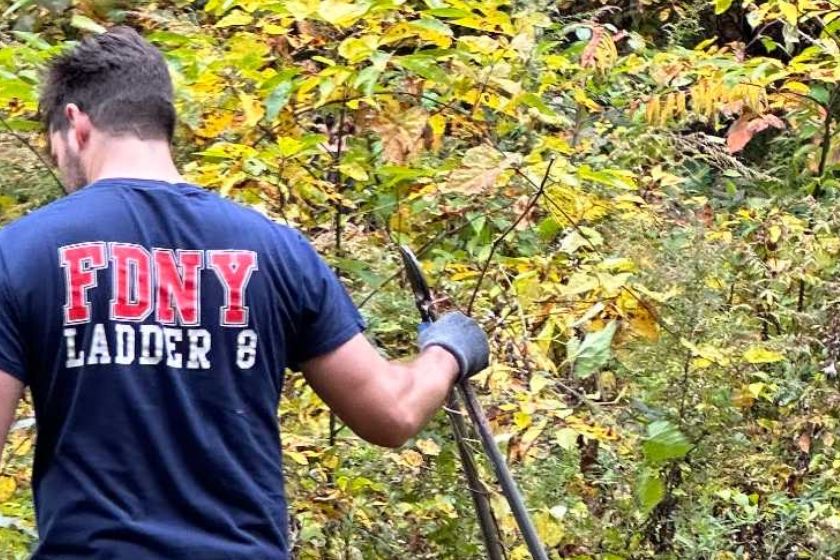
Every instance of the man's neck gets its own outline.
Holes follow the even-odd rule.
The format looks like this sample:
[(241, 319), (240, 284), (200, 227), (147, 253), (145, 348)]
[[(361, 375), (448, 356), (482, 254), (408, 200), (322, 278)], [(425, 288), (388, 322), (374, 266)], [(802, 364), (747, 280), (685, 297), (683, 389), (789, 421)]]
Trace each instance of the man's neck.
[(91, 160), (87, 174), (91, 182), (111, 178), (129, 178), (155, 180), (173, 183), (186, 182), (178, 171), (172, 159), (169, 143), (162, 140), (144, 140), (134, 137), (101, 137), (96, 155)]

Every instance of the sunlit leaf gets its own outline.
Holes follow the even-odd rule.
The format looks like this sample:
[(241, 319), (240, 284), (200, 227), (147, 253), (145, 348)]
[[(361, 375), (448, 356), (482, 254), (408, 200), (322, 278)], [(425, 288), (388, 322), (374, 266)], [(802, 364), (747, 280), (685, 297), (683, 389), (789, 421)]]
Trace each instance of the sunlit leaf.
[(661, 420), (650, 423), (647, 428), (647, 435), (643, 444), (644, 453), (646, 460), (654, 464), (673, 459), (679, 459), (686, 456), (693, 446), (682, 432), (675, 425), (668, 421)]
[(743, 355), (744, 360), (748, 363), (754, 364), (773, 363), (784, 360), (784, 355), (778, 352), (759, 346), (752, 346), (745, 351)]

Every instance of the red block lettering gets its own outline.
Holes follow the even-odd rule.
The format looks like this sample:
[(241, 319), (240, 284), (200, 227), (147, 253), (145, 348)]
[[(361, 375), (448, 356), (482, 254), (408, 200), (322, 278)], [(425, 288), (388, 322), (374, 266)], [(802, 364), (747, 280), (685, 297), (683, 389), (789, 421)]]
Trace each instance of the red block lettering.
[(157, 286), (157, 295), (156, 316), (159, 323), (173, 326), (176, 322), (176, 309), (182, 326), (197, 326), (200, 321), (200, 271), (204, 266), (202, 251), (182, 250), (177, 251), (177, 260), (173, 251), (168, 249), (154, 249), (154, 257)]
[(111, 316), (112, 320), (135, 321), (144, 321), (150, 313), (152, 308), (151, 256), (147, 250), (140, 245), (117, 243), (111, 243), (109, 247), (110, 251), (110, 258), (113, 264), (113, 294), (111, 302)]
[(223, 326), (244, 326), (248, 324), (248, 307), (244, 305), (247, 285), (253, 272), (258, 269), (257, 256), (255, 252), (249, 251), (226, 251), (219, 250), (215, 251), (208, 251), (209, 266), (213, 269), (225, 290), (225, 305), (221, 308), (220, 321)]
[(104, 242), (91, 242), (60, 247), (59, 254), (60, 263), (64, 270), (66, 287), (66, 302), (64, 308), (64, 324), (69, 325), (89, 322), (91, 318), (91, 307), (87, 297), (89, 289), (96, 287), (98, 282), (97, 271), (106, 267), (106, 248)]

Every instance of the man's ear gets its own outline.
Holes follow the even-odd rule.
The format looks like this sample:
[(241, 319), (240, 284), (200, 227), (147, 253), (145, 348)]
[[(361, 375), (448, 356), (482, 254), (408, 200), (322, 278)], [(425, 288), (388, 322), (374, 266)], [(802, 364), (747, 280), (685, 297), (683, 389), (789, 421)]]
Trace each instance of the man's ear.
[(89, 116), (85, 113), (74, 103), (68, 103), (65, 107), (64, 111), (65, 117), (68, 121), (70, 125), (69, 133), (73, 138), (79, 151), (83, 150), (89, 142), (92, 126)]

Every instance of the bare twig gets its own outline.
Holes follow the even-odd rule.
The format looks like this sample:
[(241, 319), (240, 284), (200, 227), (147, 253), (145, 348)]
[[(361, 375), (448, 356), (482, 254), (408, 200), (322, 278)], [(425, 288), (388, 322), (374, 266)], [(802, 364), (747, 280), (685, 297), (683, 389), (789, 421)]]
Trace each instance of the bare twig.
[(489, 254), (483, 266), (476, 285), (474, 289), (467, 308), (467, 314), (471, 315), (476, 298), (495, 252), (506, 236), (510, 234), (527, 215), (528, 215), (544, 192), (552, 166), (556, 160), (550, 159), (545, 174), (537, 192), (532, 196), (523, 212), (519, 216), (493, 243)]
[(8, 132), (12, 136), (26, 148), (36, 156), (36, 157), (53, 178), (58, 186), (63, 190), (63, 185), (61, 181), (54, 172), (51, 165), (45, 160), (43, 156), (35, 147), (30, 144), (28, 140), (15, 131), (8, 122), (1, 114), (0, 116), (0, 122)]

